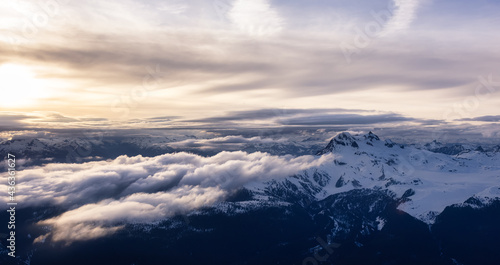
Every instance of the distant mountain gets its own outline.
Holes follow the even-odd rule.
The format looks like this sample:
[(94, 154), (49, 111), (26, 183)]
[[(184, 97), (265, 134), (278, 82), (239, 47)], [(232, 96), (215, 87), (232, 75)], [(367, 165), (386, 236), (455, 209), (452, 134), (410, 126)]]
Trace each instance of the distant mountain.
[[(203, 146), (203, 142), (211, 139), (199, 139), (191, 135), (180, 135), (171, 138), (165, 137), (154, 137), (146, 136), (122, 137), (114, 136), (92, 137), (77, 137), (67, 138), (63, 137), (33, 138), (23, 138), (7, 140), (0, 143), (0, 154), (12, 153), (23, 159), (23, 166), (31, 166), (55, 162), (62, 163), (78, 163), (97, 160), (113, 159), (121, 155), (134, 156), (140, 155), (149, 157), (176, 152), (188, 152), (210, 157), (222, 151), (244, 151), (249, 153), (256, 152), (266, 152), (275, 155), (307, 155), (311, 153), (311, 149), (319, 148), (318, 139), (313, 138), (304, 140), (300, 139), (293, 141), (274, 141), (270, 139), (242, 142), (226, 143), (222, 142), (213, 144), (210, 148)], [(200, 144), (192, 146), (188, 144), (181, 144), (188, 139), (200, 140)]]
[(420, 148), (422, 149), (437, 153), (440, 153), (450, 155), (460, 155), (465, 153), (474, 152), (479, 152), (486, 153), (490, 155), (494, 155), (496, 153), (500, 152), (500, 145), (489, 147), (484, 148), (480, 145), (464, 144), (451, 143), (447, 144), (440, 143), (435, 140), (433, 142), (425, 144)]
[[(0, 153), (6, 154), (11, 153), (23, 160), (23, 165), (27, 166), (44, 164), (53, 162), (70, 163), (79, 163), (88, 161), (115, 158), (121, 155), (126, 155), (133, 156), (142, 154), (145, 156), (152, 156), (172, 152), (174, 149), (167, 146), (163, 146), (151, 139), (143, 138), (132, 138), (126, 140), (114, 137), (98, 138), (84, 138), (25, 138), (8, 140), (0, 143)], [(157, 139), (157, 141), (165, 141), (169, 139)]]

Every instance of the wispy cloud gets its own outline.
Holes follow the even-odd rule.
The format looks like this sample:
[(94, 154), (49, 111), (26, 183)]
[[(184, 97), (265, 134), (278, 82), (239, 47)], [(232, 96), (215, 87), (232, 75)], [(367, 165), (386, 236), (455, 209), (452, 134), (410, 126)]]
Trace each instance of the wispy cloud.
[(34, 116), (28, 114), (22, 113), (1, 112), (0, 113), (0, 129), (5, 128), (19, 128), (25, 126), (25, 125), (24, 121), (35, 118)]
[(283, 28), (283, 19), (271, 5), (269, 0), (236, 0), (233, 5), (229, 13), (229, 18), (235, 27), (242, 32), (254, 36), (270, 36), (279, 33)]
[(233, 150), (237, 150), (241, 149), (244, 145), (251, 144), (277, 144), (287, 142), (288, 140), (284, 138), (280, 139), (267, 138), (257, 137), (246, 138), (242, 136), (238, 135), (230, 135), (232, 136), (219, 137), (207, 139), (190, 139), (169, 143), (168, 142), (168, 146), (180, 149), (190, 148), (209, 149), (216, 149)]
[(457, 121), (470, 121), (487, 122), (500, 122), (500, 115), (490, 115), (486, 116), (483, 116), (471, 118), (466, 118), (460, 119)]
[(394, 6), (393, 15), (389, 21), (387, 22), (381, 35), (388, 35), (405, 29), (409, 27), (417, 15), (417, 10), (422, 0), (393, 0)]
[[(183, 116), (185, 120), (200, 120), (219, 117), (221, 112), (235, 112), (253, 109), (269, 109), (278, 106), (288, 109), (365, 108), (421, 118), (439, 120), (452, 104), (474, 93), (476, 77), (492, 74), (496, 81), (500, 55), (494, 44), (498, 31), (495, 21), (498, 4), (488, 0), (486, 17), (479, 20), (481, 5), (460, 1), (394, 0), (393, 12), (384, 20), (385, 32), (410, 32), (374, 42), (348, 66), (338, 44), (353, 39), (350, 30), (327, 31), (336, 25), (311, 26), (313, 17), (322, 23), (340, 24), (343, 30), (353, 24), (363, 27), (374, 20), (369, 11), (387, 10), (386, 1), (327, 1), (313, 2), (250, 0), (225, 1), (227, 21), (220, 22), (213, 1), (126, 1), (117, 2), (94, 1), (67, 2), (33, 38), (25, 38), (22, 33), (24, 21), (45, 10), (29, 1), (20, 1), (23, 13), (12, 12), (8, 4), (1, 5), (0, 12), (9, 23), (2, 24), (2, 30), (9, 34), (0, 36), (0, 64), (13, 63), (32, 68), (35, 77), (49, 82), (47, 97), (36, 100), (32, 107), (18, 109), (27, 112), (35, 111), (56, 112), (66, 117), (75, 117), (83, 113), (93, 118), (118, 119), (121, 113), (113, 110), (113, 103), (121, 99), (128, 109), (130, 118), (143, 119), (155, 116)], [(144, 95), (145, 100), (138, 102), (130, 99), (130, 94), (143, 84), (144, 78), (156, 65), (160, 69), (161, 81)], [(483, 101), (476, 116), (487, 115), (499, 105), (494, 96)], [(441, 19), (438, 10), (449, 10), (446, 19)], [(461, 24), (460, 30), (453, 30), (448, 21)], [(332, 15), (343, 17), (330, 22)], [(477, 5), (472, 15), (466, 11)], [(478, 41), (487, 38), (493, 41)]]
[(329, 115), (324, 115), (308, 116), (295, 118), (285, 119), (281, 121), (283, 124), (294, 125), (320, 125), (324, 126), (339, 125), (368, 124), (391, 123), (397, 123), (415, 121), (417, 122), (418, 120), (410, 118), (395, 114), (370, 115), (348, 114), (331, 114)]
[(66, 128), (79, 128), (89, 126), (89, 125), (94, 126), (94, 129), (103, 126), (109, 125), (109, 121), (105, 118), (85, 116), (75, 117), (65, 116), (58, 112), (33, 112), (29, 113), (21, 112), (0, 112), (0, 130), (34, 129), (38, 129), (59, 128), (59, 129)]
[(378, 113), (372, 110), (348, 109), (261, 109), (255, 110), (230, 112), (225, 115), (195, 120), (188, 120), (184, 122), (189, 122), (215, 124), (230, 124), (234, 126), (250, 124), (256, 124), (267, 123), (268, 125), (287, 126), (294, 126), (298, 125), (309, 126), (323, 126), (354, 125), (371, 125), (389, 123), (399, 124), (410, 122), (424, 124), (435, 124), (443, 123), (443, 121), (435, 120), (418, 119), (411, 117), (406, 117), (402, 115), (394, 113)]

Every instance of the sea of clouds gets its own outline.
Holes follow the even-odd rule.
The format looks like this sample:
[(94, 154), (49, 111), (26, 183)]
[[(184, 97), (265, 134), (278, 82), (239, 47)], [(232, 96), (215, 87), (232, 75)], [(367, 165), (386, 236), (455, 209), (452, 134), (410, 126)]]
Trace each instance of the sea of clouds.
[[(136, 157), (121, 156), (113, 160), (100, 161), (77, 164), (62, 164), (54, 163), (18, 171), (16, 199), (19, 203), (19, 208), (32, 207), (38, 208), (55, 206), (66, 211), (58, 216), (41, 221), (37, 224), (51, 227), (51, 232), (34, 240), (36, 242), (48, 238), (53, 241), (70, 242), (97, 238), (109, 235), (123, 228), (125, 224), (157, 222), (169, 217), (212, 205), (223, 200), (234, 191), (251, 182), (286, 177), (333, 160), (333, 154), (321, 156), (276, 156), (260, 152), (250, 153), (239, 152), (222, 152), (214, 156), (206, 157), (183, 152), (150, 157), (134, 156)], [(0, 187), (0, 197), (7, 201), (7, 186), (3, 183)]]

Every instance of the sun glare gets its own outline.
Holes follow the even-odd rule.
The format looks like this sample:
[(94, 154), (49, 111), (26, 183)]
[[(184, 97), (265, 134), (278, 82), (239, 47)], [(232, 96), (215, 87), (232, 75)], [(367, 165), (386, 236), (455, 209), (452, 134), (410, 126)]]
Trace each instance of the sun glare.
[(0, 65), (0, 86), (2, 94), (0, 98), (0, 108), (17, 108), (31, 106), (35, 104), (37, 100), (43, 97), (45, 91), (43, 81), (36, 78), (35, 74), (27, 67), (21, 65), (9, 64)]

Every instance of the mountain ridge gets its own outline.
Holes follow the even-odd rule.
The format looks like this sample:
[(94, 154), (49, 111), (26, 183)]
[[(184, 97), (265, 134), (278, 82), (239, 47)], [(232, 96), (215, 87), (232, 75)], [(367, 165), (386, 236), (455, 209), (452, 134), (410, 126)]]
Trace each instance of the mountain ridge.
[(265, 183), (256, 183), (248, 185), (249, 189), (259, 196), (281, 200), (293, 200), (299, 198), (306, 200), (322, 200), (328, 196), (356, 189), (366, 189), (387, 190), (394, 194), (395, 199), (401, 200), (400, 209), (420, 220), (430, 224), (434, 222), (434, 217), (448, 206), (463, 203), (468, 199), (475, 196), (479, 198), (498, 197), (497, 193), (489, 191), (500, 189), (500, 168), (497, 162), (500, 157), (498, 153), (490, 154), (479, 151), (466, 152), (459, 155), (450, 155), (417, 148), (413, 146), (395, 144), (390, 140), (383, 141), (371, 131), (367, 134), (354, 136), (347, 132), (342, 132), (333, 138), (325, 148), (315, 154), (320, 155), (333, 153), (335, 157), (333, 164), (325, 165), (295, 175), (282, 180), (272, 180)]

